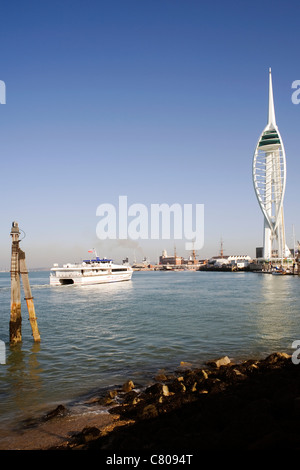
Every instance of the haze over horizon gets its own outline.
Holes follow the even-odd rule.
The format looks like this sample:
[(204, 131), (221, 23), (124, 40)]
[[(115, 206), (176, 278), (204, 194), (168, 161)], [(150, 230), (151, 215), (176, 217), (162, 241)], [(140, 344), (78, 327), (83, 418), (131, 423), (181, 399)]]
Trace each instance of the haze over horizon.
[(292, 83), (300, 77), (300, 68), (296, 48), (300, 38), (299, 23), (300, 4), (296, 0), (281, 2), (254, 1), (250, 3), (168, 0), (138, 1), (45, 1), (17, 1), (0, 6), (3, 20), (0, 34), (2, 48), (0, 78), (6, 84), (6, 105), (0, 105), (1, 204), (0, 269), (9, 269), (11, 252), (10, 227), (15, 220), (26, 235), (20, 246), (26, 253), (29, 268), (51, 267), (53, 263), (76, 262), (88, 257), (88, 250), (95, 248), (98, 254), (119, 261), (126, 257), (140, 261), (145, 255), (154, 263), (165, 248), (171, 255), (175, 244), (178, 255), (188, 258), (184, 240), (99, 240), (96, 234), (98, 205), (106, 203), (118, 206), (118, 196), (127, 195), (129, 205), (139, 203), (149, 207), (153, 204), (204, 204), (204, 247), (196, 253), (201, 260), (217, 255), (223, 239), (224, 254), (247, 254), (254, 257), (256, 246), (262, 246), (263, 219), (252, 185), (252, 159), (257, 141), (267, 122), (269, 66), (272, 70), (276, 118), (286, 151), (287, 181), (284, 203), (286, 236), (289, 247), (293, 248), (293, 225), (296, 239), (300, 239), (298, 193), (300, 168), (299, 149), (300, 106), (292, 103)]

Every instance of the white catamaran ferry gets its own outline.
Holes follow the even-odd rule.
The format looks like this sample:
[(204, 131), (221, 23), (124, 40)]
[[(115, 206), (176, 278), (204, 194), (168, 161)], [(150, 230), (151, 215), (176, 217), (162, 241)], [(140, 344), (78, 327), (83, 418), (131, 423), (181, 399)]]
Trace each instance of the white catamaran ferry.
[(69, 284), (80, 285), (88, 285), (131, 280), (133, 272), (131, 266), (114, 264), (112, 259), (101, 259), (97, 256), (93, 259), (89, 260), (85, 260), (81, 263), (75, 264), (68, 263), (59, 268), (58, 264), (54, 264), (50, 271), (50, 286), (56, 286)]

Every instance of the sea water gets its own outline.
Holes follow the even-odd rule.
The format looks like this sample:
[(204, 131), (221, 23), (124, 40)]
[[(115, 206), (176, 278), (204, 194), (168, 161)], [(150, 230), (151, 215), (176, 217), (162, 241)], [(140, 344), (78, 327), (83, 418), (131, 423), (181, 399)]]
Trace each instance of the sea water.
[(77, 400), (93, 391), (120, 385), (130, 378), (136, 384), (144, 385), (150, 382), (159, 370), (174, 371), (184, 361), (195, 367), (203, 365), (206, 361), (225, 355), (236, 362), (250, 357), (261, 358), (275, 351), (284, 351), (292, 354), (292, 342), (300, 339), (300, 278), (296, 276), (277, 276), (247, 272), (169, 272), (147, 271), (135, 272), (131, 281), (91, 286), (49, 286), (49, 272), (30, 272), (30, 281), (41, 339), (41, 343), (34, 343), (25, 302), (22, 298), (22, 343), (12, 347), (9, 342), (10, 296), (10, 273), (0, 273), (0, 340), (5, 349), (5, 361), (0, 362), (0, 431), (43, 410), (48, 411), (58, 404)]

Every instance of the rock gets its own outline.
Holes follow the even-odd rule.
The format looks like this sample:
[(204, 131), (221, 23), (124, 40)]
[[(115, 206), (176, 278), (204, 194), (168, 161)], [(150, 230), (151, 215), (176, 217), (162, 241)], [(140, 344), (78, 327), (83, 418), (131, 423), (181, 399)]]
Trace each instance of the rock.
[(220, 372), (220, 377), (227, 383), (235, 383), (239, 381), (247, 379), (247, 375), (242, 372), (238, 368), (234, 367), (223, 367), (223, 369), (221, 373)]
[(241, 371), (242, 371), (246, 373), (252, 373), (253, 371), (257, 371), (259, 368), (257, 364), (259, 363), (257, 361), (253, 361), (253, 362), (248, 361), (240, 367)]
[(193, 365), (189, 362), (181, 361), (180, 364), (180, 370), (190, 369), (192, 366)]
[(247, 378), (247, 376), (237, 369), (235, 368), (231, 370), (233, 371), (232, 372), (235, 377), (240, 380), (243, 380)]
[(226, 383), (221, 381), (222, 380), (216, 379), (212, 379), (210, 385), (210, 393), (219, 393), (225, 390), (227, 387)]
[(97, 401), (98, 403), (99, 404), (103, 406), (112, 405), (110, 404), (115, 403), (115, 397), (116, 397), (118, 393), (117, 390), (109, 390), (104, 397), (98, 397)]
[(134, 385), (133, 381), (129, 380), (123, 384), (122, 389), (126, 393), (131, 391), (134, 387)]
[(178, 378), (172, 381), (169, 385), (169, 390), (174, 393), (181, 393), (186, 391), (186, 387), (184, 384), (184, 378), (182, 377), (178, 377)]
[(127, 404), (135, 405), (136, 404), (140, 401), (139, 395), (136, 391), (132, 390), (129, 393), (128, 391), (124, 397), (124, 403)]
[(164, 371), (165, 370), (159, 370), (157, 374), (154, 379), (159, 382), (162, 382), (167, 380), (167, 377)]
[(291, 356), (285, 353), (277, 352), (275, 352), (266, 357), (262, 362), (265, 364), (271, 365), (275, 364), (279, 362), (283, 362), (291, 358)]
[(242, 374), (249, 376), (256, 372), (259, 372), (259, 361), (257, 360), (248, 360), (239, 364), (234, 367), (234, 370), (237, 370)]
[(98, 403), (100, 399), (98, 395), (97, 397), (92, 397), (85, 401), (85, 404), (90, 405)]
[[(86, 448), (115, 451), (116, 449), (156, 451), (164, 448), (176, 451), (186, 449), (190, 452), (196, 451), (204, 455), (212, 455), (210, 451), (221, 450), (232, 450), (235, 456), (236, 450), (263, 449), (289, 449), (298, 450), (300, 445), (299, 419), (300, 415), (300, 367), (295, 367), (286, 354), (274, 353), (264, 360), (251, 359), (236, 365), (227, 361), (215, 362), (213, 367), (205, 370), (182, 371), (183, 378), (174, 376), (165, 383), (149, 387), (147, 392), (138, 392), (139, 403), (135, 405), (125, 403), (109, 412), (120, 414), (116, 419), (130, 420), (129, 425), (117, 426), (110, 432), (93, 438), (93, 432), (84, 431), (91, 442), (84, 443), (84, 434), (77, 448)], [(133, 390), (128, 393), (128, 398), (123, 392), (124, 400), (135, 399), (136, 395)]]
[(225, 356), (218, 359), (211, 361), (210, 360), (207, 364), (212, 367), (217, 368), (222, 367), (220, 366), (225, 366), (231, 363), (230, 359), (227, 357), (229, 356)]
[(108, 406), (114, 403), (114, 400), (108, 397), (100, 397), (97, 401), (99, 405), (104, 406)]
[(68, 411), (66, 407), (62, 405), (58, 405), (57, 408), (56, 408), (45, 415), (44, 420), (47, 421), (56, 417), (63, 417), (67, 415), (68, 413)]
[(113, 399), (117, 396), (118, 392), (117, 390), (111, 390), (107, 392), (107, 397)]
[(191, 392), (195, 392), (197, 389), (197, 382), (195, 382), (191, 388)]
[(169, 396), (169, 389), (167, 385), (164, 385), (160, 383), (155, 383), (155, 384), (149, 387), (145, 390), (145, 393), (148, 394), (155, 396)]
[(82, 430), (82, 435), (85, 443), (96, 438), (100, 435), (100, 431), (98, 428), (94, 427), (87, 427)]
[(198, 374), (193, 371), (190, 371), (186, 373), (184, 379), (184, 384), (187, 390), (193, 392), (195, 391), (197, 387), (197, 383), (199, 382), (199, 378)]
[(76, 432), (72, 437), (76, 444), (84, 444), (96, 439), (100, 436), (100, 431), (98, 428), (94, 427), (86, 427), (80, 432)]
[(153, 418), (158, 416), (158, 411), (155, 405), (154, 404), (150, 404), (150, 405), (145, 406), (140, 412), (139, 414), (141, 419), (148, 419)]

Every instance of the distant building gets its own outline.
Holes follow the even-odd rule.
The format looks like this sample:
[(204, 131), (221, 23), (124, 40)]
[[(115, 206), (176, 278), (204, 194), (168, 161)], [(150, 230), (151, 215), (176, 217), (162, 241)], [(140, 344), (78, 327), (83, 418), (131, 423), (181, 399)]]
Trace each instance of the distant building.
[(221, 267), (225, 265), (229, 265), (236, 266), (239, 268), (245, 267), (249, 265), (251, 261), (251, 257), (247, 255), (232, 255), (228, 256), (216, 256), (209, 259), (208, 264), (214, 265), (216, 267)]
[(237, 267), (239, 269), (248, 267), (252, 260), (250, 256), (246, 255), (235, 255), (233, 256), (229, 256), (230, 264)]
[(201, 262), (195, 257), (191, 256), (190, 255), (188, 259), (183, 259), (182, 257), (182, 264), (187, 265), (197, 265)]
[(159, 264), (162, 265), (181, 265), (183, 260), (183, 258), (176, 255), (176, 249), (173, 256), (168, 256), (166, 250), (163, 250), (162, 254), (159, 258)]
[(159, 265), (166, 266), (179, 266), (181, 265), (184, 269), (189, 268), (194, 269), (193, 266), (197, 266), (202, 265), (207, 263), (207, 260), (197, 260), (196, 255), (194, 249), (191, 255), (186, 259), (182, 257), (177, 256), (176, 252), (176, 248), (174, 251), (174, 255), (168, 255), (166, 250), (163, 250), (162, 254), (159, 258)]
[(249, 262), (251, 261), (251, 257), (248, 255), (233, 255), (229, 256), (229, 259), (231, 263), (235, 263), (241, 260), (245, 261), (249, 261)]
[(229, 256), (214, 256), (208, 260), (208, 264), (211, 265), (217, 266), (221, 266), (229, 264), (228, 257)]

